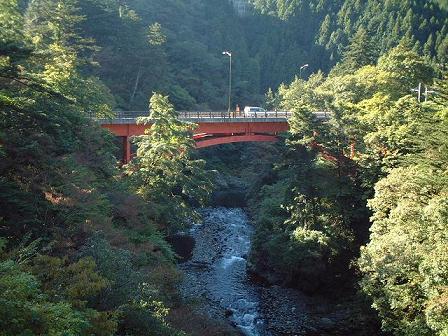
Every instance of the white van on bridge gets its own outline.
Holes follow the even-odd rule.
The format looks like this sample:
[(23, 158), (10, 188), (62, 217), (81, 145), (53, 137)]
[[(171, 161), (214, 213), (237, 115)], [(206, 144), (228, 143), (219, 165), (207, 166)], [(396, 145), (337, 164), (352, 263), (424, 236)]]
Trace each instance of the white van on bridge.
[(261, 107), (245, 106), (244, 111), (244, 116), (247, 117), (251, 117), (264, 116), (267, 112), (266, 110)]

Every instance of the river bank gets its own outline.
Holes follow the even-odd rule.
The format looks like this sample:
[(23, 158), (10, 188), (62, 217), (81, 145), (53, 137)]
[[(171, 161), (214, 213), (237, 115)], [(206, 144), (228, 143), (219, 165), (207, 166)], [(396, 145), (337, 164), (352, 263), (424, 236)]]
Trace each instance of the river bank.
[[(373, 336), (368, 326), (360, 321), (361, 310), (357, 310), (352, 299), (340, 298), (339, 303), (320, 297), (311, 297), (297, 290), (264, 283), (258, 277), (248, 273), (247, 258), (249, 254), (253, 229), (245, 211), (240, 208), (231, 208), (217, 207), (203, 210), (204, 223), (195, 226), (182, 237), (189, 243), (191, 255), (186, 250), (181, 238), (177, 238), (176, 249), (189, 259), (179, 265), (184, 277), (180, 290), (185, 300), (193, 305), (198, 312), (219, 321), (224, 321), (235, 328), (236, 332), (242, 335), (255, 336), (297, 335), (312, 336), (323, 335), (333, 336), (346, 335)], [(183, 251), (178, 250), (183, 247)]]

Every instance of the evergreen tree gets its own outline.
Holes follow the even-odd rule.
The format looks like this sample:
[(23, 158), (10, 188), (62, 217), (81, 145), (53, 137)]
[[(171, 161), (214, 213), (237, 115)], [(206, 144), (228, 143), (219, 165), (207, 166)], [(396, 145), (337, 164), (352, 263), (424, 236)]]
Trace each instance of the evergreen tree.
[(179, 120), (177, 113), (169, 102), (168, 97), (155, 93), (150, 100), (150, 116), (139, 119), (139, 123), (152, 126), (145, 131), (145, 135), (136, 138), (136, 142), (138, 146), (137, 155), (127, 169), (135, 184), (138, 192), (152, 206), (155, 213), (155, 217), (159, 222), (168, 226), (167, 230), (174, 231), (187, 224), (189, 220), (198, 220), (198, 214), (192, 207), (196, 205), (204, 205), (211, 190), (211, 173), (204, 170), (205, 161), (191, 158), (191, 153), (195, 146), (191, 135), (194, 125)]
[(277, 109), (279, 104), (278, 99), (275, 95), (271, 88), (269, 88), (265, 95), (265, 101), (264, 106), (268, 111), (272, 111)]
[(427, 55), (432, 55), (433, 53), (434, 42), (433, 39), (433, 35), (431, 34), (428, 38), (428, 39), (424, 45), (423, 50), (424, 54)]
[(87, 48), (87, 41), (79, 36), (78, 24), (84, 19), (79, 14), (79, 8), (77, 8), (77, 0), (71, 0), (63, 2), (48, 0), (32, 0), (28, 5), (26, 12), (25, 21), (26, 33), (32, 42), (36, 52), (36, 59), (34, 64), (36, 65), (36, 72), (42, 72), (42, 76), (44, 80), (56, 86), (61, 85), (61, 81), (67, 80), (75, 74), (81, 58), (79, 58), (81, 52)]
[(353, 72), (363, 66), (375, 63), (378, 57), (378, 51), (376, 46), (369, 35), (365, 29), (361, 26), (351, 40), (346, 50), (343, 55), (342, 60), (343, 67), (349, 71)]
[(23, 18), (20, 12), (18, 0), (5, 0), (0, 3), (0, 43), (4, 44), (9, 43), (13, 41), (19, 41), (22, 36)]

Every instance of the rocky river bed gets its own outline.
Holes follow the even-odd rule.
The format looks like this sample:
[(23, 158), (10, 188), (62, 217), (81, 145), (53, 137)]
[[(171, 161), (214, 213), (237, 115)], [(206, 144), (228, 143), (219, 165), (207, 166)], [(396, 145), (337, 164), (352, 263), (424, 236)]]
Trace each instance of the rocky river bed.
[(357, 312), (351, 305), (343, 304), (345, 298), (341, 298), (341, 303), (330, 303), (324, 298), (310, 297), (296, 290), (274, 285), (266, 285), (252, 280), (247, 271), (247, 257), (250, 250), (253, 229), (244, 210), (237, 208), (229, 208), (218, 207), (203, 210), (204, 223), (192, 227), (186, 236), (194, 239), (194, 247), (187, 261), (179, 265), (184, 274), (181, 292), (185, 299), (194, 303), (198, 311), (214, 319), (225, 320), (239, 331), (242, 335), (253, 336), (300, 335), (311, 336), (364, 335), (368, 336), (377, 335), (368, 332), (364, 325), (358, 323)]

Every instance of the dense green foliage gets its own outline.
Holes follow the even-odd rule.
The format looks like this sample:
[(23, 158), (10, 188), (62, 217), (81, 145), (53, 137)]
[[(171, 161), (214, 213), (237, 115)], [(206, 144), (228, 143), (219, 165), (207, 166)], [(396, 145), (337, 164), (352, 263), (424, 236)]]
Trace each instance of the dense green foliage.
[(176, 108), (181, 110), (202, 109), (223, 109), (226, 104), (228, 61), (221, 53), (228, 49), (234, 51), (234, 101), (241, 104), (241, 100), (248, 102), (260, 93), (258, 78), (260, 71), (258, 61), (251, 56), (243, 31), (242, 22), (233, 12), (230, 4), (226, 1), (214, 0), (207, 1), (199, 0), (186, 2), (169, 0), (131, 1), (103, 1), (81, 0), (78, 4), (86, 18), (81, 27), (84, 35), (95, 40), (100, 49), (91, 58), (101, 66), (91, 68), (88, 72), (99, 76), (112, 91), (116, 99), (117, 107), (129, 110), (146, 109), (148, 92), (157, 91), (169, 95)]
[[(398, 44), (402, 38), (411, 40), (417, 51), (424, 51), (428, 56), (432, 56), (442, 63), (447, 61), (447, 38), (448, 20), (443, 2), (435, 1), (389, 0), (385, 1), (373, 0), (364, 1), (354, 0), (318, 0), (306, 1), (298, 0), (294, 1), (282, 0), (250, 0), (254, 5), (264, 13), (279, 17), (284, 20), (295, 21), (295, 29), (301, 29), (307, 27), (305, 34), (315, 37), (315, 41), (331, 54), (331, 59), (340, 60), (347, 47), (359, 38), (360, 31), (364, 30), (369, 33), (365, 38), (364, 43), (371, 43), (376, 46), (375, 50), (365, 50), (364, 58), (371, 53), (376, 53), (377, 57)], [(315, 25), (302, 26), (303, 20), (311, 21)], [(372, 63), (376, 60), (371, 58)]]
[[(369, 201), (369, 206), (373, 211), (370, 243), (361, 251), (360, 267), (364, 275), (362, 282), (362, 289), (373, 298), (374, 305), (383, 321), (384, 329), (392, 331), (397, 335), (445, 335), (448, 331), (448, 318), (447, 291), (448, 287), (447, 256), (448, 191), (447, 174), (447, 158), (448, 121), (446, 111), (448, 105), (446, 97), (440, 101), (444, 105), (433, 104), (425, 105), (417, 123), (413, 128), (415, 133), (410, 136), (410, 152), (400, 164), (388, 172), (387, 176), (376, 184), (374, 198)], [(445, 89), (439, 87), (437, 93), (446, 95), (446, 79), (444, 83)]]
[[(309, 63), (311, 72), (320, 69), (327, 71), (340, 59), (347, 59), (346, 68), (374, 63), (377, 57), (398, 44), (400, 40), (406, 39), (419, 51), (423, 51), (439, 63), (446, 62), (447, 46), (447, 30), (446, 11), (439, 8), (435, 0), (424, 4), (410, 1), (321, 1), (253, 1), (255, 8), (253, 15), (238, 17), (227, 0), (192, 0), (187, 3), (171, 0), (127, 1), (105, 0), (79, 0), (68, 2), (62, 7), (56, 8), (57, 1), (39, 2), (31, 1), (25, 15), (37, 24), (26, 28), (32, 36), (33, 43), (47, 47), (42, 54), (47, 56), (47, 76), (58, 69), (52, 68), (51, 60), (64, 64), (66, 72), (70, 71), (74, 53), (82, 57), (84, 75), (99, 77), (114, 94), (107, 101), (118, 108), (127, 110), (146, 109), (148, 93), (155, 91), (167, 94), (177, 109), (223, 109), (226, 105), (228, 60), (220, 53), (224, 50), (233, 50), (233, 103), (241, 106), (261, 103), (264, 92), (292, 79), (302, 64)], [(71, 20), (70, 29), (76, 29), (78, 36), (59, 30), (60, 41), (52, 41), (39, 37), (47, 28), (33, 18), (46, 17), (58, 26), (57, 17), (50, 14), (76, 9), (77, 13)], [(354, 60), (357, 50), (366, 52), (363, 60)], [(63, 46), (67, 51), (64, 55), (60, 54)]]
[[(170, 309), (180, 302), (175, 286), (180, 279), (174, 265), (175, 255), (162, 236), (171, 229), (172, 222), (162, 222), (157, 213), (179, 211), (179, 202), (165, 198), (162, 203), (135, 192), (145, 182), (131, 179), (118, 168), (112, 136), (87, 117), (90, 110), (105, 115), (110, 113), (114, 99), (105, 85), (97, 78), (90, 76), (87, 71), (92, 65), (92, 56), (97, 50), (93, 40), (83, 37), (78, 26), (84, 22), (76, 1), (30, 1), (24, 13), (16, 0), (1, 2), (0, 57), (0, 214), (0, 335), (183, 335), (166, 322)], [(159, 176), (160, 185), (171, 185), (171, 180), (184, 181), (186, 171), (172, 170), (170, 176)], [(185, 224), (193, 201), (188, 199), (180, 203), (185, 214), (176, 225)], [(175, 139), (182, 143), (192, 143), (189, 134), (180, 133)], [(144, 185), (148, 194), (161, 191), (155, 185)], [(150, 35), (155, 44), (158, 29), (156, 25)], [(174, 127), (175, 119), (167, 119), (164, 127)], [(159, 144), (170, 146), (168, 138), (158, 138)], [(163, 167), (165, 157), (161, 156), (159, 161)], [(201, 195), (206, 198), (207, 188)], [(180, 148), (174, 147), (171, 154)]]
[[(254, 105), (264, 100), (267, 108), (294, 111), (284, 145), (270, 146), (244, 155), (242, 162), (253, 162), (234, 183), (253, 181), (248, 201), (257, 228), (251, 260), (257, 270), (279, 282), (311, 292), (339, 292), (359, 281), (361, 291), (371, 300), (385, 331), (397, 336), (448, 336), (448, 257), (447, 253), (448, 193), (448, 87), (446, 73), (448, 58), (448, 7), (446, 1), (352, 0), (252, 0), (253, 13), (239, 17), (229, 2), (222, 0), (22, 0), (1, 0), (0, 11), (0, 335), (184, 335), (168, 321), (182, 325), (198, 318), (181, 305), (176, 288), (179, 278), (174, 264), (176, 257), (163, 237), (199, 218), (193, 208), (204, 205), (211, 190), (211, 177), (204, 162), (193, 155), (192, 125), (178, 121), (176, 109), (222, 109), (226, 106), (228, 59), (220, 52), (231, 49), (234, 63), (233, 104)], [(117, 164), (113, 137), (88, 118), (90, 111), (107, 118), (116, 109), (146, 109), (151, 91), (150, 114), (139, 122), (154, 124), (148, 133), (134, 140), (138, 148), (136, 158), (124, 168)], [(419, 100), (410, 92), (420, 84), (435, 91)], [(332, 111), (329, 122), (317, 122), (311, 111)], [(210, 150), (214, 163), (223, 164), (214, 156), (232, 154)], [(297, 78), (299, 66), (309, 64)], [(226, 166), (229, 173), (241, 165)], [(170, 314), (177, 309), (181, 317)]]
[[(273, 268), (275, 272), (280, 272), (288, 283), (309, 291), (334, 287), (342, 279), (346, 285), (349, 266), (358, 256), (359, 246), (368, 243), (361, 250), (359, 269), (362, 273), (361, 288), (373, 301), (373, 306), (378, 312), (384, 329), (395, 335), (446, 335), (447, 314), (446, 291), (448, 280), (446, 271), (447, 219), (447, 119), (448, 96), (446, 92), (447, 80), (436, 79), (437, 68), (432, 67), (429, 60), (418, 55), (407, 42), (403, 42), (380, 58), (375, 65), (365, 65), (354, 71), (351, 67), (345, 67), (346, 57), (327, 78), (320, 73), (312, 75), (308, 81), (297, 79), (289, 85), (283, 85), (270, 98), (279, 108), (295, 111), (290, 121), (291, 134), (287, 141), (288, 150), (282, 156), (274, 177), (258, 191), (255, 200), (262, 203), (256, 218), (258, 234), (253, 258), (260, 269)], [(435, 92), (427, 98), (429, 102), (423, 103), (407, 93), (419, 82), (432, 87)], [(331, 110), (331, 122), (319, 123), (310, 112), (314, 110)], [(370, 240), (367, 232), (369, 215), (365, 205), (369, 198), (368, 206), (372, 214)]]

